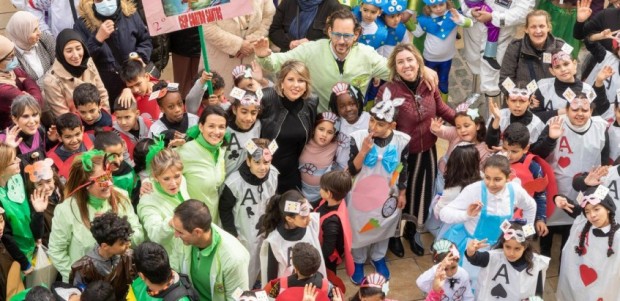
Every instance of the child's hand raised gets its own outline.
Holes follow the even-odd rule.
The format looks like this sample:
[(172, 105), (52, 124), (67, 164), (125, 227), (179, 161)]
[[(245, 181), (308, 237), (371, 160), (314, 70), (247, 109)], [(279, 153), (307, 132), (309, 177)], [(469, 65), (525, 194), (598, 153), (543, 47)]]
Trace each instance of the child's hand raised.
[(318, 291), (314, 285), (315, 284), (309, 283), (304, 286), (304, 293), (302, 301), (315, 301), (318, 294)]
[(468, 242), (466, 250), (468, 256), (470, 257), (474, 255), (478, 250), (489, 246), (488, 242), (487, 244), (487, 239), (484, 239), (480, 241), (475, 239), (473, 239)]
[(470, 217), (475, 217), (479, 215), (482, 209), (483, 205), (480, 201), (477, 201), (470, 204), (467, 209), (467, 215)]
[(450, 17), (451, 19), (454, 23), (458, 24), (462, 23), (462, 18), (460, 14), (455, 8), (451, 8), (450, 11), (451, 15)]
[(40, 189), (35, 189), (33, 193), (30, 198), (31, 203), (35, 212), (41, 213), (45, 211), (47, 209), (48, 205), (48, 197), (44, 195), (44, 192)]
[(444, 259), (439, 265), (436, 270), (436, 271), (432, 286), (433, 291), (437, 292), (441, 292), (443, 290), (443, 286), (447, 277), (446, 268), (448, 264), (447, 265)]
[(21, 142), (22, 142), (23, 138), (18, 138), (19, 134), (22, 130), (17, 126), (13, 126), (13, 127), (5, 129), (5, 139), (4, 143), (13, 148), (14, 148), (18, 147)]
[(431, 119), (431, 124), (430, 129), (432, 133), (436, 133), (440, 132), (441, 128), (442, 124), (443, 126), (443, 122), (442, 118), (438, 117)]
[(332, 301), (344, 301), (344, 299), (342, 293), (342, 292), (338, 287), (334, 286), (332, 290)]
[(50, 141), (55, 142), (59, 140), (59, 137), (56, 125), (51, 125), (47, 132), (47, 136)]
[(201, 74), (201, 75), (200, 79), (202, 84), (206, 83), (208, 81), (212, 80), (213, 76), (213, 73), (209, 72), (207, 72), (203, 70)]
[(601, 184), (602, 183), (601, 178), (607, 175), (609, 170), (610, 166), (599, 166), (594, 168), (588, 173), (588, 174), (584, 180), (585, 184), (589, 186), (597, 186)]
[(552, 118), (548, 126), (548, 134), (549, 138), (553, 139), (557, 139), (561, 136), (562, 136), (564, 130), (562, 125), (563, 121), (562, 117), (557, 116)]
[(271, 54), (271, 50), (269, 48), (269, 40), (266, 38), (261, 38), (259, 39), (253, 43), (254, 52), (256, 56), (260, 58), (269, 56)]
[(592, 1), (590, 0), (580, 0), (582, 1), (577, 1), (577, 15), (576, 13), (577, 22), (584, 22), (590, 17), (592, 13), (592, 9), (590, 7)]
[(574, 205), (568, 202), (568, 201), (565, 197), (561, 196), (555, 196), (554, 199), (555, 206), (570, 213), (574, 213), (573, 212)]
[(600, 87), (604, 85), (604, 82), (614, 74), (614, 71), (611, 66), (607, 65), (605, 65), (599, 72), (596, 77), (595, 84), (596, 87)]

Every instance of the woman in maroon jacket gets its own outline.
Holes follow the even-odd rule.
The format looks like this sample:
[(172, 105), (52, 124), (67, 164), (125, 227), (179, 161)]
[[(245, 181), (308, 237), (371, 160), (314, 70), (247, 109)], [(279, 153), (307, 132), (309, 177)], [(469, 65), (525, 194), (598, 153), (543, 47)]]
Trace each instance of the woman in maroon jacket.
[(28, 77), (27, 73), (20, 68), (17, 68), (19, 64), (15, 55), (15, 47), (14, 43), (4, 36), (0, 35), (0, 129), (4, 129), (11, 125), (10, 110), (12, 102), (15, 97), (24, 93), (32, 95), (39, 103), (42, 107), (42, 95), (39, 87), (35, 81)]
[[(376, 100), (380, 100), (387, 87), (391, 93), (393, 98), (398, 97), (404, 97), (405, 101), (398, 109), (396, 129), (411, 136), (409, 146), (407, 195), (407, 203), (403, 211), (404, 217), (408, 220), (405, 227), (404, 236), (409, 241), (412, 251), (419, 256), (423, 256), (424, 250), (418, 231), (422, 230), (429, 211), (437, 170), (436, 136), (429, 131), (432, 118), (439, 117), (450, 123), (454, 122), (455, 111), (445, 104), (442, 100), (438, 89), (432, 90), (420, 81), (421, 73), (424, 68), (423, 58), (417, 49), (411, 44), (398, 44), (388, 59), (388, 67), (390, 71), (390, 82), (385, 83), (379, 90)], [(390, 241), (390, 249), (395, 255), (400, 256), (404, 253), (399, 237), (393, 237)], [(412, 220), (418, 221), (415, 225)]]

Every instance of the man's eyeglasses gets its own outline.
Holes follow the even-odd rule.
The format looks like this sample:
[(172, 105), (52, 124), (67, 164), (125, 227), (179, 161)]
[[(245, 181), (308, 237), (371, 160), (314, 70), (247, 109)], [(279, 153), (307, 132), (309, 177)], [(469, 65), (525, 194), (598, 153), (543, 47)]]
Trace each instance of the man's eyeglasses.
[(355, 36), (354, 34), (348, 33), (331, 32), (331, 36), (337, 40), (343, 39), (346, 41), (351, 41)]

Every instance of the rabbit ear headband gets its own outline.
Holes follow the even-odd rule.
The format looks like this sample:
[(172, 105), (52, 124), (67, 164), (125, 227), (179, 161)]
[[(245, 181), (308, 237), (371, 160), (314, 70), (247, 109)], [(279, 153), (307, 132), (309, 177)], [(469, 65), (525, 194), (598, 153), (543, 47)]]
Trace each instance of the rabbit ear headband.
[(377, 118), (384, 120), (388, 122), (394, 122), (396, 108), (404, 103), (405, 98), (396, 98), (392, 99), (391, 91), (386, 87), (383, 94), (382, 101), (374, 105), (371, 111)]

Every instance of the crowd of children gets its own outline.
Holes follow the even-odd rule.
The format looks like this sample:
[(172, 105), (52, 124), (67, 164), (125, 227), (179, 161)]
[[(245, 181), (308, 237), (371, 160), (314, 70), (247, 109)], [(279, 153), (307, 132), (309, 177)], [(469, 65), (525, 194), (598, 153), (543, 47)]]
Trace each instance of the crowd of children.
[[(391, 83), (402, 75), (390, 74), (390, 84), (370, 76), (332, 83), (329, 99), (318, 99), (311, 90), (312, 75), (304, 63), (293, 59), (283, 64), (279, 74), (264, 74), (258, 62), (228, 70), (198, 71), (186, 96), (176, 83), (152, 76), (143, 60), (132, 54), (124, 63), (115, 62), (114, 81), (116, 98), (109, 99), (100, 79), (76, 83), (62, 105), (44, 105), (28, 93), (17, 95), (7, 107), (13, 124), (0, 133), (0, 253), (0, 300), (116, 300), (219, 300), (234, 301), (295, 300), (345, 300), (346, 288), (340, 273), (360, 288), (349, 300), (387, 300), (391, 275), (387, 254), (395, 240), (400, 244), (401, 220), (410, 206), (421, 213), (415, 227), (408, 219), (404, 231), (421, 232), (421, 224), (436, 238), (430, 249), (434, 265), (417, 277), (416, 284), (428, 300), (541, 300), (550, 261), (559, 260), (558, 300), (617, 300), (620, 268), (617, 212), (620, 148), (620, 46), (620, 32), (606, 29), (586, 37), (585, 46), (592, 54), (593, 68), (581, 74), (569, 48), (544, 50), (551, 77), (524, 82), (506, 78), (501, 84), (505, 106), (489, 100), (487, 117), (475, 103), (479, 95), (467, 99), (453, 109), (446, 107), (450, 73), (459, 27), (471, 27), (475, 22), (448, 0), (423, 0), (424, 7), (412, 20), (408, 2), (403, 0), (362, 0), (352, 10), (359, 23), (357, 42), (370, 46), (391, 65), (403, 64), (392, 50), (410, 53), (410, 64), (420, 57), (411, 82), (402, 77), (403, 87), (414, 95), (406, 99)], [(437, 110), (423, 105), (417, 88), (431, 69), (438, 74), (435, 96), (444, 113), (434, 113), (421, 131), (449, 142), (440, 159), (412, 164), (409, 145), (420, 142), (403, 130), (400, 110), (421, 116)], [(503, 24), (492, 19), (483, 23), (488, 32), (483, 57), (494, 70), (502, 66), (497, 44)], [(53, 267), (53, 275), (20, 292), (10, 289), (41, 275), (43, 258)], [(459, 4), (476, 13), (497, 14), (487, 1), (461, 0)], [(85, 45), (72, 31), (62, 31), (56, 47)], [(435, 195), (431, 205), (410, 204), (409, 190)], [(561, 257), (550, 259), (554, 234), (561, 236)], [(401, 46), (426, 35), (423, 52)], [(0, 58), (0, 77), (10, 72), (3, 62), (10, 54)], [(410, 244), (418, 256), (427, 251), (416, 241)], [(59, 112), (48, 125), (43, 118), (54, 109)], [(345, 65), (356, 63), (337, 59), (342, 79)], [(430, 166), (425, 177), (417, 172), (421, 163)], [(584, 0), (580, 14), (588, 16), (589, 0)], [(96, 0), (92, 7), (111, 4), (115, 0)], [(354, 38), (329, 30), (339, 41)], [(601, 41), (612, 40), (613, 52), (602, 46)], [(229, 79), (234, 86), (229, 95), (223, 95)], [(318, 103), (328, 104), (326, 112), (317, 111)], [(79, 67), (86, 71), (89, 53)], [(365, 264), (370, 264), (375, 273), (366, 273)], [(72, 62), (60, 62), (70, 70)]]

